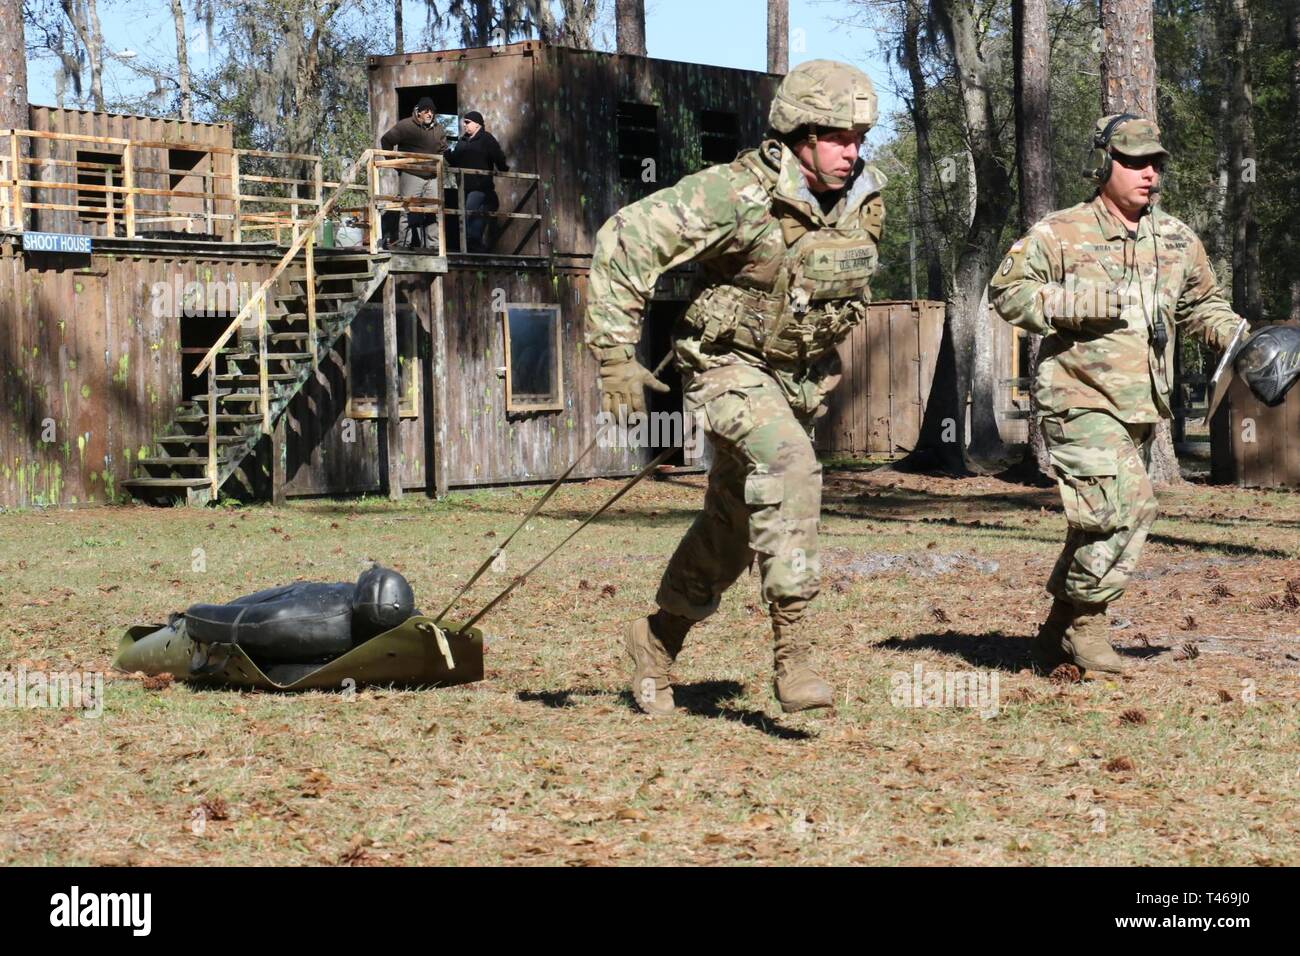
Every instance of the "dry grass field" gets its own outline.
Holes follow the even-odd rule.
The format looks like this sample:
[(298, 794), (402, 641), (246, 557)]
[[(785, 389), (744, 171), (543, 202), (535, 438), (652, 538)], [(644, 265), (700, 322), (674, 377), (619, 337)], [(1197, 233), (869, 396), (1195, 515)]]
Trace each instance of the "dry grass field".
[[(983, 478), (954, 481), (859, 469), (827, 473), (823, 595), (815, 607), (839, 701), (832, 716), (782, 715), (770, 693), (770, 641), (752, 577), (740, 580), (716, 617), (692, 634), (677, 671), (682, 716), (656, 720), (636, 714), (625, 691), (620, 625), (649, 609), (660, 570), (703, 496), (699, 477), (644, 483), (486, 618), (488, 679), (474, 686), (418, 691), (276, 694), (150, 686), (130, 675), (108, 674), (102, 717), (49, 708), (0, 710), (0, 861), (11, 864), (1215, 864), (1300, 864), (1300, 495), (1191, 485), (1161, 493), (1163, 510), (1131, 592), (1113, 611), (1114, 638), (1132, 664), (1124, 678), (1056, 684), (1026, 671), (1026, 643), (1049, 608), (1041, 588), (1065, 527), (1055, 493)], [(164, 620), (167, 612), (295, 580), (353, 580), (367, 559), (399, 568), (412, 581), (422, 610), (435, 611), (541, 493), (533, 489), (456, 494), (446, 500), (299, 501), (283, 508), (152, 509), (136, 507), (0, 514), (0, 668), (105, 671), (127, 624)], [(477, 586), (461, 610), (473, 609), (617, 486), (597, 481), (562, 489), (498, 572)], [(899, 687), (912, 687), (920, 675), (972, 672), (997, 693), (989, 706), (899, 706)]]

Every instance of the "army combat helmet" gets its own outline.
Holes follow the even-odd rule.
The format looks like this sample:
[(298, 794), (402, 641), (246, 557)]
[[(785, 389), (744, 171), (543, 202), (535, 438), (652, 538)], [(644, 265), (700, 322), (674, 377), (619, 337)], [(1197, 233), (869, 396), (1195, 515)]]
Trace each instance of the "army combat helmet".
[[(818, 130), (852, 130), (865, 134), (874, 124), (877, 117), (877, 100), (871, 80), (864, 72), (848, 64), (829, 60), (813, 60), (798, 65), (785, 76), (780, 85), (770, 108), (769, 124), (776, 133), (790, 134), (807, 127), (809, 140), (815, 146)], [(818, 166), (814, 149), (814, 169), (819, 179), (829, 187), (838, 188), (844, 185), (845, 179), (824, 173)]]

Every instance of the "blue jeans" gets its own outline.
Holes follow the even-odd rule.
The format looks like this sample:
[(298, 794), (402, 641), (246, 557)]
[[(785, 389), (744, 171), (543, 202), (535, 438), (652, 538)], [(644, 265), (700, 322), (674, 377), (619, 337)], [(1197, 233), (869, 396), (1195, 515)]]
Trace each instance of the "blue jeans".
[(480, 251), (487, 251), (483, 239), (488, 222), (488, 216), (470, 214), (479, 211), (488, 212), (497, 209), (497, 196), (493, 193), (475, 190), (468, 193), (464, 203), (464, 212), (466, 216), (465, 233), (469, 252)]

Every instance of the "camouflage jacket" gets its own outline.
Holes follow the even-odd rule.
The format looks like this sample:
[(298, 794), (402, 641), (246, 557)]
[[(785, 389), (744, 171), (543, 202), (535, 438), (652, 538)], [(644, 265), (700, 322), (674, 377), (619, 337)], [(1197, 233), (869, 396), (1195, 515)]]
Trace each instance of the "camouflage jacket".
[[(838, 379), (838, 358), (833, 348), (864, 315), (884, 214), (882, 198), (883, 174), (860, 161), (835, 206), (826, 213), (809, 189), (793, 152), (770, 140), (729, 164), (708, 168), (619, 211), (599, 230), (591, 269), (585, 341), (601, 359), (632, 352), (639, 341), (643, 314), (662, 273), (687, 262), (699, 263), (689, 309), (674, 332), (677, 365), (687, 374), (730, 364), (760, 366), (779, 380), (796, 410), (812, 411)], [(772, 323), (783, 325), (779, 335), (773, 335)], [(759, 315), (769, 310), (766, 329)]]
[[(1154, 422), (1169, 415), (1178, 325), (1219, 349), (1227, 345), (1240, 320), (1223, 296), (1200, 240), (1185, 223), (1156, 209), (1140, 218), (1135, 238), (1098, 198), (1051, 214), (1034, 225), (1026, 236), (1015, 242), (990, 283), (990, 299), (1003, 320), (1044, 337), (1034, 394), (1041, 414), (1060, 414), (1072, 408), (1101, 408), (1128, 423)], [(1121, 317), (1112, 331), (1054, 329), (1044, 307), (1055, 293), (1070, 301), (1084, 289), (1095, 290), (1098, 307), (1108, 294), (1118, 297)], [(1153, 337), (1157, 304), (1169, 339), (1163, 351), (1156, 349)]]

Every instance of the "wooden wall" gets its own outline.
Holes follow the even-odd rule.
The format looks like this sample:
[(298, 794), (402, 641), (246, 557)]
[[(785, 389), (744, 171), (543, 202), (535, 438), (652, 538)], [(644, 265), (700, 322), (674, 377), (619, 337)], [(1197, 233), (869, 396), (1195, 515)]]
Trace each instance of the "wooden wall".
[(845, 373), (839, 386), (830, 396), (827, 415), (817, 423), (816, 442), (819, 453), (836, 456), (900, 456), (912, 448), (917, 440), (934, 373), (943, 327), (944, 303), (921, 300), (917, 301), (884, 301), (871, 304), (869, 317), (855, 328), (839, 349)]
[[(89, 257), (27, 256), (6, 242), (0, 263), (0, 403), (0, 506), (97, 504), (127, 499), (117, 483), (133, 474), (133, 458), (155, 453), (154, 437), (166, 431), (182, 394), (180, 375), (180, 319), (174, 314), (155, 315), (151, 297), (153, 283), (232, 281), (258, 284), (274, 264), (264, 260), (134, 255), (99, 252)], [(43, 441), (52, 425), (54, 441)]]
[[(213, 124), (38, 106), (30, 106), (30, 128), (38, 131), (172, 143), (200, 150), (205, 146), (233, 147), (231, 124)], [(81, 219), (76, 212), (55, 210), (33, 210), (28, 213), (27, 228), (37, 231), (107, 235), (105, 223)], [(78, 151), (120, 153), (122, 147), (79, 141), (34, 140), (31, 147), (31, 157), (76, 161)], [(76, 169), (49, 165), (45, 167), (27, 166), (28, 179), (76, 183)], [(137, 168), (168, 169), (167, 149), (138, 149), (133, 161)], [(77, 193), (71, 189), (31, 189), (30, 202), (74, 204)], [(138, 218), (167, 208), (168, 196), (139, 196), (136, 208)], [(141, 173), (134, 178), (136, 187), (167, 190), (170, 184), (167, 174)], [(185, 223), (138, 224), (137, 232), (156, 230), (185, 231)], [(229, 176), (229, 155), (216, 155), (211, 158), (213, 172), (219, 176)], [(219, 200), (213, 212), (230, 215), (233, 204)], [(228, 192), (228, 180), (219, 180), (216, 192)], [(193, 178), (194, 191), (202, 191), (201, 179)], [(229, 224), (224, 225), (218, 234), (229, 235)], [(123, 222), (119, 215), (119, 233)]]
[[(556, 252), (590, 256), (598, 228), (619, 208), (708, 165), (701, 159), (701, 110), (735, 113), (739, 125), (738, 148), (757, 147), (767, 127), (768, 108), (781, 78), (777, 75), (678, 62), (549, 46), (541, 52), (536, 70), (536, 102), (555, 104), (539, 137), (539, 171), (546, 186)], [(658, 123), (657, 182), (623, 179), (619, 172), (617, 112), (621, 101), (657, 105)]]
[[(594, 437), (598, 412), (597, 363), (582, 343), (587, 279), (584, 271), (525, 267), (454, 270), (444, 278), (446, 371), (445, 379), (447, 483), (452, 487), (537, 481), (556, 478)], [(341, 343), (315, 383), (293, 403), (287, 436), (287, 493), (293, 495), (382, 491), (382, 419), (346, 423), (345, 344)], [(506, 382), (497, 370), (506, 364), (503, 316), (489, 309), (498, 288), (507, 302), (560, 305), (564, 411), (506, 415)], [(434, 444), (433, 398), (440, 384), (432, 379), (430, 360), (434, 327), (431, 277), (401, 279), (398, 299), (413, 304), (421, 324), (420, 416), (402, 420), (402, 484), (407, 489), (432, 489)], [(654, 453), (597, 448), (574, 473), (574, 478), (629, 474), (639, 469)]]
[[(590, 256), (598, 227), (620, 207), (707, 165), (701, 158), (701, 110), (736, 113), (740, 149), (758, 144), (767, 125), (767, 109), (781, 77), (771, 74), (527, 43), (491, 48), (370, 57), (371, 122), (375, 140), (397, 120), (397, 88), (456, 83), (459, 112), (478, 108), (516, 171), (540, 173), (548, 240), (542, 248), (561, 255)], [(658, 150), (655, 183), (620, 178), (618, 152), (618, 107), (624, 101), (658, 105)], [(509, 206), (510, 196), (502, 192), (502, 208)]]
[(1280, 406), (1269, 408), (1258, 401), (1241, 378), (1234, 377), (1227, 394), (1211, 423), (1211, 478), (1215, 483), (1257, 487), (1300, 487), (1300, 387), (1294, 387)]

